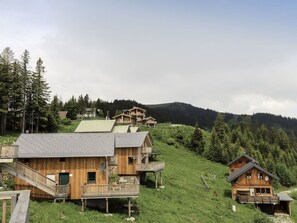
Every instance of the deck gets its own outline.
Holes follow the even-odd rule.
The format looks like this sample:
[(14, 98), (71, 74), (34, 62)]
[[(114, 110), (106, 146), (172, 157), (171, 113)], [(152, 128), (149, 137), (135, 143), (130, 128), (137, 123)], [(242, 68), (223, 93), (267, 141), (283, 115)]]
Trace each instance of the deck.
[(139, 195), (139, 183), (136, 177), (120, 177), (120, 181), (116, 183), (100, 185), (96, 184), (92, 184), (82, 185), (81, 188), (81, 198), (83, 199), (87, 199), (108, 198), (121, 198), (138, 197)]
[(165, 163), (163, 162), (150, 162), (147, 164), (140, 164), (136, 165), (136, 171), (139, 172), (157, 172), (162, 171), (165, 167)]
[(238, 195), (237, 198), (239, 203), (247, 203), (268, 204), (278, 204), (279, 202), (279, 197), (277, 195), (267, 196), (256, 196), (242, 195)]

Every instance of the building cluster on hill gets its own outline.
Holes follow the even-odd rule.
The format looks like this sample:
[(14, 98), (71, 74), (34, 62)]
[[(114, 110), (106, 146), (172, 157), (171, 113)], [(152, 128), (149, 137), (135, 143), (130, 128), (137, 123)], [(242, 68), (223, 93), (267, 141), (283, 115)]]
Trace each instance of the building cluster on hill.
[[(1, 152), (2, 172), (7, 172), (17, 177), (16, 180), (16, 190), (30, 189), (32, 198), (50, 198), (56, 200), (81, 200), (83, 210), (86, 206), (88, 200), (97, 199), (105, 199), (106, 211), (108, 213), (108, 200), (112, 198), (128, 198), (129, 217), (131, 213), (131, 199), (140, 196), (139, 185), (141, 179), (146, 181), (146, 173), (152, 173), (155, 177), (155, 186), (162, 185), (162, 172), (165, 166), (165, 162), (155, 161), (151, 160), (153, 141), (149, 132), (141, 132), (136, 128), (128, 126), (115, 126), (115, 120), (93, 120), (89, 121), (82, 121), (74, 133), (23, 134), (17, 140), (13, 146), (1, 146)], [(9, 162), (15, 164), (10, 166)]]
[(148, 117), (146, 117), (146, 110), (139, 107), (134, 106), (133, 108), (122, 111), (124, 112), (113, 117), (111, 118), (115, 119), (117, 124), (121, 124), (140, 125), (145, 125), (149, 127), (155, 127), (155, 126), (157, 123), (156, 119), (150, 116)]
[(291, 215), (291, 209), (290, 202), (294, 200), (285, 193), (281, 193), (275, 194), (273, 191), (273, 180), (279, 180), (279, 178), (273, 174), (262, 168), (256, 160), (245, 154), (243, 154), (227, 164), (229, 168), (229, 175), (226, 180), (231, 184), (232, 188), (231, 193), (232, 199), (236, 200), (240, 203), (252, 203), (259, 207), (261, 210), (270, 214), (274, 214), (276, 212), (283, 212)]

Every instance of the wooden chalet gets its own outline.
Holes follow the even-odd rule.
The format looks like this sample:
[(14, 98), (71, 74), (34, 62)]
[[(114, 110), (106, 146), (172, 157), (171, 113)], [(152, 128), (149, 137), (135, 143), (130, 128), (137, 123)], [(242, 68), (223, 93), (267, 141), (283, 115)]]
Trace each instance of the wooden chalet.
[(145, 125), (149, 127), (155, 127), (155, 126), (157, 123), (156, 118), (155, 120), (152, 116), (146, 117), (146, 110), (139, 107), (134, 106), (132, 109), (128, 109), (123, 111), (123, 113), (115, 116), (112, 118), (117, 121), (115, 122), (118, 124), (140, 125)]
[(232, 188), (231, 193), (232, 199), (236, 200), (240, 203), (253, 203), (270, 212), (275, 212), (281, 210), (291, 215), (290, 202), (287, 197), (277, 195), (273, 193), (272, 180), (278, 180), (278, 177), (272, 174), (266, 170), (261, 167), (258, 162), (249, 156), (244, 154), (232, 161), (228, 164), (229, 168), (229, 175), (226, 180), (231, 184)]
[[(34, 134), (22, 134), (17, 140), (14, 146), (1, 146), (1, 152), (0, 163), (2, 172), (6, 172), (16, 176), (16, 190), (31, 190), (31, 197), (39, 199), (49, 198), (55, 200), (81, 200), (83, 209), (86, 205), (88, 199), (106, 199), (106, 210), (108, 213), (108, 199), (115, 198), (128, 198), (129, 214), (130, 217), (130, 199), (139, 196), (139, 179), (140, 173), (153, 172), (156, 177), (156, 187), (157, 185), (157, 178), (156, 174), (160, 172), (164, 169), (164, 162), (149, 162), (148, 155), (151, 151), (152, 145), (152, 141), (148, 132), (137, 132), (133, 133), (98, 133)], [(119, 177), (116, 179), (111, 179), (115, 175)]]

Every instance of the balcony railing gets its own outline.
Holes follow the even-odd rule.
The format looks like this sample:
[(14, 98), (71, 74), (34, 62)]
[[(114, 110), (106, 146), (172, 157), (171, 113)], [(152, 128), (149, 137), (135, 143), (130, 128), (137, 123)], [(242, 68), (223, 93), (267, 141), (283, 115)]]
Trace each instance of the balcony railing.
[(17, 158), (18, 156), (18, 146), (14, 145), (0, 145), (0, 158), (3, 159), (10, 159)]
[(163, 162), (150, 162), (147, 164), (137, 164), (136, 167), (136, 171), (141, 172), (157, 172), (163, 170), (165, 167), (165, 163)]
[(278, 204), (279, 202), (279, 197), (277, 195), (265, 196), (257, 196), (241, 195), (237, 195), (239, 203), (256, 203), (273, 204)]
[(70, 183), (66, 184), (68, 185), (56, 185), (56, 192), (55, 197), (65, 197), (65, 198), (69, 197), (70, 191)]
[(117, 198), (126, 197), (135, 197), (139, 196), (139, 184), (136, 178), (134, 177), (130, 177), (136, 179), (133, 179), (133, 183), (130, 182), (132, 181), (127, 181), (120, 183), (108, 184), (102, 185), (94, 184), (82, 185), (81, 188), (81, 197), (84, 198), (109, 198), (113, 197)]

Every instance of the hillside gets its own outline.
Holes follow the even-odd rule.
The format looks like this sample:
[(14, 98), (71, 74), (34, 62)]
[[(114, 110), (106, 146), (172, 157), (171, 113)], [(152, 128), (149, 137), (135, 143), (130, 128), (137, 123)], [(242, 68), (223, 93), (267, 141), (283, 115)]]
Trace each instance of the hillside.
[[(175, 137), (176, 127), (171, 127), (168, 125), (161, 125), (158, 127), (150, 130), (154, 139), (154, 149), (162, 152), (158, 160), (164, 160), (166, 164), (164, 172), (164, 179), (165, 189), (157, 190), (153, 188), (153, 181), (148, 181), (148, 187), (141, 185), (141, 193), (139, 198), (135, 200), (136, 206), (134, 216), (137, 222), (206, 222), (253, 222), (254, 216), (260, 215), (260, 212), (251, 205), (240, 205), (230, 199), (230, 186), (226, 181), (227, 166), (209, 161), (196, 155), (179, 144), (177, 138), (174, 138), (176, 142), (172, 145), (168, 145), (166, 141), (168, 137)], [(30, 222), (97, 222), (126, 222), (127, 211), (121, 205), (126, 204), (126, 200), (123, 200), (118, 203), (111, 200), (111, 203), (116, 204), (116, 208), (110, 205), (110, 211), (115, 214), (109, 218), (103, 215), (104, 210), (99, 211), (90, 209), (86, 212), (80, 214), (80, 206), (71, 203), (67, 204), (54, 204), (50, 202), (31, 202), (30, 209)], [(200, 178), (203, 174), (211, 188), (206, 190)], [(193, 127), (180, 126), (183, 131), (193, 132)], [(232, 212), (231, 207), (234, 203), (237, 208), (237, 212)], [(209, 133), (204, 132), (207, 138)], [(148, 177), (152, 180), (152, 175)]]

